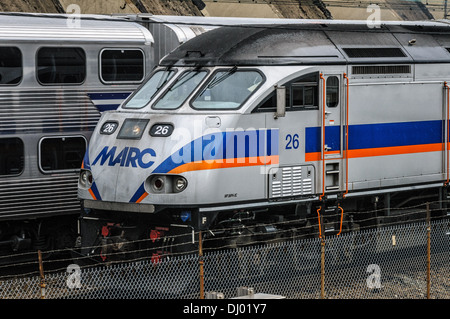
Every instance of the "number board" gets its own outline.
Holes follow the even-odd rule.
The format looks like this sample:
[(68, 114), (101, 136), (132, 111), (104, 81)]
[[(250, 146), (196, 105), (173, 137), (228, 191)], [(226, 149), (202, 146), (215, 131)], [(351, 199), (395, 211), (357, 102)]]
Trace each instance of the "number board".
[(150, 130), (150, 135), (156, 137), (166, 137), (171, 135), (173, 131), (174, 128), (172, 124), (166, 123), (159, 123), (154, 125), (153, 125)]

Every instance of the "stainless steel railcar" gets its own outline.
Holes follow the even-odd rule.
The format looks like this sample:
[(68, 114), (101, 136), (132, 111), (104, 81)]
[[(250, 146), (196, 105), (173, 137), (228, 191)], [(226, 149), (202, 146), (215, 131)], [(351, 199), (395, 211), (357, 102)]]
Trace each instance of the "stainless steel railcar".
[[(449, 177), (449, 105), (447, 81), (450, 77), (450, 27), (447, 22), (394, 22), (382, 24), (380, 28), (370, 28), (365, 22), (313, 21), (295, 24), (231, 26), (210, 31), (189, 41), (164, 58), (149, 80), (115, 111), (105, 112), (93, 134), (80, 176), (78, 194), (86, 210), (82, 218), (82, 241), (85, 255), (102, 250), (102, 244), (117, 243), (113, 248), (103, 244), (102, 256), (107, 259), (110, 252), (125, 252), (134, 240), (148, 238), (165, 253), (178, 242), (164, 242), (172, 234), (186, 234), (181, 240), (188, 240), (191, 230), (206, 230), (208, 238), (231, 232), (252, 234), (245, 239), (257, 236), (297, 236), (297, 228), (324, 236), (323, 231), (338, 234), (343, 231), (378, 225), (392, 217), (391, 207), (410, 207), (419, 200), (437, 201), (438, 213), (444, 213)], [(284, 232), (275, 232), (285, 227), (293, 227)], [(321, 215), (326, 228), (319, 225)]]
[(59, 15), (6, 14), (0, 14), (0, 240), (0, 249), (7, 254), (12, 251), (43, 250), (73, 247), (80, 206), (77, 196), (77, 180), (88, 141), (102, 111), (115, 108), (142, 82), (153, 66), (152, 46), (153, 38), (148, 30), (137, 24), (114, 18), (89, 16), (78, 17)]

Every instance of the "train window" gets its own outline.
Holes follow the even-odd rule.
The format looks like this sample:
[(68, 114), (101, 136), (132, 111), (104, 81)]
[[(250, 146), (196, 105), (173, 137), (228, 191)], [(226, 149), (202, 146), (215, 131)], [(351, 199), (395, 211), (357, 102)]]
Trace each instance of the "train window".
[(86, 141), (84, 137), (47, 137), (40, 140), (39, 153), (40, 161), (39, 159), (40, 169), (47, 174), (55, 171), (71, 171), (80, 169), (81, 165), (86, 149)]
[(248, 98), (263, 82), (263, 76), (257, 71), (244, 70), (240, 71), (233, 68), (229, 70), (216, 72), (209, 80), (208, 84), (204, 88), (200, 94), (196, 97), (192, 104), (195, 109), (209, 109), (213, 110), (238, 109)]
[(286, 103), (288, 110), (318, 108), (318, 77), (317, 73), (313, 73), (301, 77), (295, 80), (290, 83), (286, 84)]
[(193, 70), (195, 71), (188, 71), (181, 74), (164, 94), (153, 107), (155, 109), (175, 109), (179, 108), (199, 84), (200, 84), (207, 74), (206, 71)]
[[(318, 109), (318, 84), (319, 74), (315, 72), (297, 78), (283, 85), (286, 87), (286, 111)], [(253, 112), (274, 112), (276, 109), (276, 95), (273, 91), (262, 103), (255, 108)]]
[(128, 108), (141, 108), (148, 104), (149, 102), (158, 91), (162, 87), (169, 81), (175, 72), (174, 70), (160, 70), (155, 72), (145, 84), (138, 90), (135, 93), (126, 103), (123, 107)]
[(49, 47), (44, 47), (39, 50), (37, 56), (37, 76), (40, 83), (45, 84), (80, 84), (85, 81), (86, 73), (86, 56), (84, 51), (82, 48), (68, 47), (61, 48)]
[(127, 83), (134, 82), (139, 82), (143, 81), (145, 72), (144, 71), (144, 53), (138, 49), (108, 49), (102, 51), (100, 61), (101, 79), (105, 82), (123, 82)]
[(331, 76), (327, 78), (326, 83), (326, 101), (327, 107), (335, 107), (338, 105), (339, 101), (339, 79), (335, 76)]
[(14, 85), (20, 83), (22, 76), (22, 53), (18, 48), (14, 47), (0, 47), (0, 85)]
[(21, 174), (24, 168), (24, 145), (22, 140), (18, 138), (0, 138), (0, 175), (3, 176), (13, 175), (17, 175)]

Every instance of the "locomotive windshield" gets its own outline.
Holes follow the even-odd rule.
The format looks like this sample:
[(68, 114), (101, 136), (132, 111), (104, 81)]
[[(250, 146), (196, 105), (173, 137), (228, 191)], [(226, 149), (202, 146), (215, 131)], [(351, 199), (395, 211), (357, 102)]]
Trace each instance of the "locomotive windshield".
[(184, 103), (187, 98), (200, 83), (205, 77), (207, 75), (206, 71), (195, 70), (193, 71), (187, 71), (182, 74), (176, 80), (159, 100), (153, 107), (155, 109), (177, 109)]
[(215, 73), (209, 80), (207, 84), (192, 103), (192, 107), (196, 109), (224, 110), (231, 109), (238, 109), (256, 89), (260, 86), (263, 81), (263, 77), (259, 72), (252, 70), (243, 70), (239, 71), (234, 68), (223, 71), (222, 70)]
[(154, 73), (151, 77), (136, 93), (123, 107), (130, 108), (141, 108), (148, 104), (149, 102), (162, 86), (169, 81), (175, 72), (174, 70), (159, 70)]
[(234, 110), (240, 108), (252, 93), (256, 91), (264, 81), (264, 77), (262, 73), (256, 70), (240, 69), (234, 67), (230, 69), (221, 69), (217, 70), (207, 79), (205, 84), (202, 85), (209, 72), (205, 69), (188, 70), (183, 72), (171, 83), (167, 84), (177, 71), (169, 69), (156, 71), (144, 85), (124, 104), (123, 108), (132, 108), (136, 109), (145, 107), (157, 94), (161, 90), (165, 90), (154, 102), (152, 108), (158, 110), (174, 110), (180, 108), (197, 89), (201, 85), (203, 86), (191, 100), (191, 108), (198, 110)]

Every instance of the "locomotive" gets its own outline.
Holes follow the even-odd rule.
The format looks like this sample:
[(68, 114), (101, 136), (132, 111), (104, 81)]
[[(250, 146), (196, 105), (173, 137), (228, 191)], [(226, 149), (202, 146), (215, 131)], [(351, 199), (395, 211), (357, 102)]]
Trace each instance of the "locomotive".
[(297, 23), (231, 25), (211, 30), (188, 41), (163, 58), (148, 80), (116, 110), (103, 113), (93, 134), (83, 161), (78, 184), (78, 196), (84, 208), (80, 218), (81, 250), (84, 255), (100, 254), (106, 260), (152, 251), (153, 257), (183, 251), (183, 243), (196, 244), (196, 231), (213, 247), (246, 245), (256, 240), (283, 240), (300, 236), (322, 236), (373, 227), (395, 220), (404, 221), (395, 208), (404, 208), (403, 213), (425, 200), (435, 203), (433, 209), (439, 216), (445, 216), (449, 170), (449, 87), (446, 82), (450, 77), (450, 26), (445, 22), (385, 22), (378, 29), (358, 21), (297, 20)]

